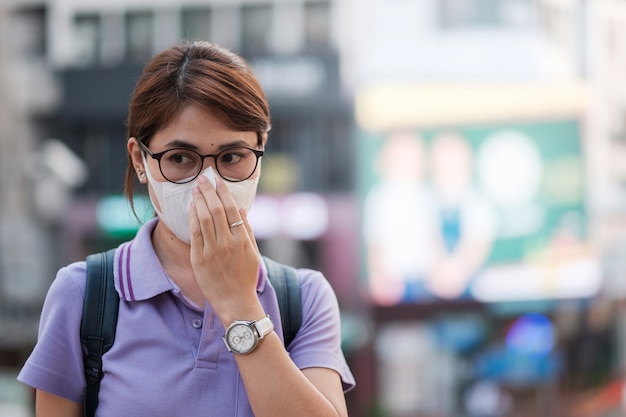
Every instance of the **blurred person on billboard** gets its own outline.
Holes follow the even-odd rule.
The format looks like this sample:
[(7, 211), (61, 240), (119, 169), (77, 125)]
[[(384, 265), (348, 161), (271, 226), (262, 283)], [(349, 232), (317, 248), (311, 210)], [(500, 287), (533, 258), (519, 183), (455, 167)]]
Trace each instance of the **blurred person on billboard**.
[(465, 138), (455, 133), (442, 133), (427, 144), (420, 135), (408, 130), (389, 133), (375, 158), (378, 178), (366, 195), (364, 206), (364, 225), (370, 293), (374, 301), (383, 305), (439, 299), (455, 299), (467, 295), (467, 287), (473, 276), (487, 260), (495, 235), (496, 218), (492, 209), (473, 186), (473, 153)]
[(485, 263), (490, 253), (495, 236), (496, 219), (493, 210), (473, 184), (474, 159), (472, 150), (466, 139), (459, 134), (446, 132), (435, 137), (431, 145), (431, 154), (433, 193), (436, 210), (436, 224), (439, 231), (432, 236), (432, 241), (435, 251), (432, 268), (426, 278), (428, 287), (432, 293), (443, 299), (453, 299), (465, 295), (469, 283), (474, 275)]
[(364, 231), (367, 248), (367, 262), (369, 270), (371, 296), (377, 303), (385, 305), (394, 304), (413, 298), (422, 298), (426, 295), (423, 283), (431, 258), (434, 213), (424, 180), (425, 170), (426, 146), (422, 138), (410, 131), (398, 131), (388, 135), (374, 161), (379, 178), (377, 182), (369, 191), (366, 197), (364, 209)]

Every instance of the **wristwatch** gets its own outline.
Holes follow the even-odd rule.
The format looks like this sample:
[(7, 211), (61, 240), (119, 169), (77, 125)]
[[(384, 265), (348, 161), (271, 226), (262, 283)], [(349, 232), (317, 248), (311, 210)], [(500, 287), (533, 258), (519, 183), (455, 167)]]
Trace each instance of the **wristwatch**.
[(260, 340), (273, 331), (274, 327), (269, 315), (257, 321), (235, 321), (227, 328), (223, 339), (229, 351), (239, 354), (248, 354), (255, 350)]

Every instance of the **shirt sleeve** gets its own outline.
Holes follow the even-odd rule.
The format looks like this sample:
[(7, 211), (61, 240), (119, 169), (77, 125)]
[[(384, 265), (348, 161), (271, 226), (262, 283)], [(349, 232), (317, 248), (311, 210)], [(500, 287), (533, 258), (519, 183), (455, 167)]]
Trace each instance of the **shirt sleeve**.
[(300, 268), (299, 273), (301, 284), (301, 290), (303, 314), (301, 327), (290, 347), (290, 355), (295, 364), (301, 369), (316, 367), (321, 367), (335, 370), (341, 376), (344, 392), (354, 388), (355, 381), (345, 359), (341, 346), (341, 329), (339, 305), (335, 294), (330, 284), (320, 272)]
[(78, 403), (83, 403), (85, 383), (82, 346), (80, 340), (80, 329), (84, 296), (85, 275), (86, 270), (84, 261), (60, 269), (47, 294), (41, 314), (37, 343), (18, 376), (19, 381), (32, 387)]

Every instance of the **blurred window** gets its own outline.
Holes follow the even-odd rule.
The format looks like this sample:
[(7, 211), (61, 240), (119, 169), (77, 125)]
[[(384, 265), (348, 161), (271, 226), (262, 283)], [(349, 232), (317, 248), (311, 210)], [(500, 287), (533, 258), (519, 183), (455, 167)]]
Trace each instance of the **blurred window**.
[(272, 153), (288, 155), (298, 162), (298, 173), (316, 172), (316, 175), (305, 175), (295, 174), (296, 190), (301, 190), (325, 192), (330, 191), (350, 191), (354, 185), (353, 173), (354, 155), (354, 144), (351, 139), (350, 114), (344, 109), (335, 109), (332, 115), (323, 113), (298, 116), (280, 117), (277, 113), (273, 119), (271, 137)]
[(311, 48), (328, 47), (330, 44), (330, 32), (331, 28), (330, 21), (330, 3), (327, 1), (319, 1), (317, 2), (309, 2), (305, 4), (305, 38), (307, 48)]
[(27, 7), (22, 9), (18, 9), (11, 17), (11, 44), (15, 52), (29, 58), (44, 58), (46, 54), (46, 27), (45, 8), (43, 7)]
[(95, 63), (99, 61), (101, 45), (101, 17), (96, 14), (83, 14), (74, 16), (74, 62), (78, 65), (85, 65)]
[(258, 5), (244, 5), (241, 10), (241, 27), (242, 33), (241, 40), (243, 49), (254, 53), (267, 52), (270, 50), (271, 41), (272, 17), (272, 6), (268, 4), (262, 4)]
[(143, 12), (131, 12), (126, 15), (126, 43), (127, 59), (134, 61), (143, 61), (149, 58), (153, 52), (153, 33), (154, 17), (152, 12), (147, 11)]
[(440, 0), (439, 4), (440, 26), (445, 29), (452, 29), (475, 26), (527, 26), (533, 22), (533, 6), (530, 0)]
[(210, 40), (211, 36), (211, 10), (207, 8), (185, 8), (182, 12), (182, 37), (186, 39), (201, 40)]

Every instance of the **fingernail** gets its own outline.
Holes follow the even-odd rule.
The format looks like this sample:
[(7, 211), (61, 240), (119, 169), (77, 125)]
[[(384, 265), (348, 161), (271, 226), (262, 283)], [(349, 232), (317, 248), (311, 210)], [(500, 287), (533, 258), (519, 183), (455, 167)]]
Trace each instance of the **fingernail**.
[(201, 175), (197, 178), (197, 182), (200, 183), (207, 183), (208, 181), (208, 180), (205, 176)]
[(192, 192), (195, 193), (199, 193), (200, 191), (198, 186), (194, 186), (192, 189)]

